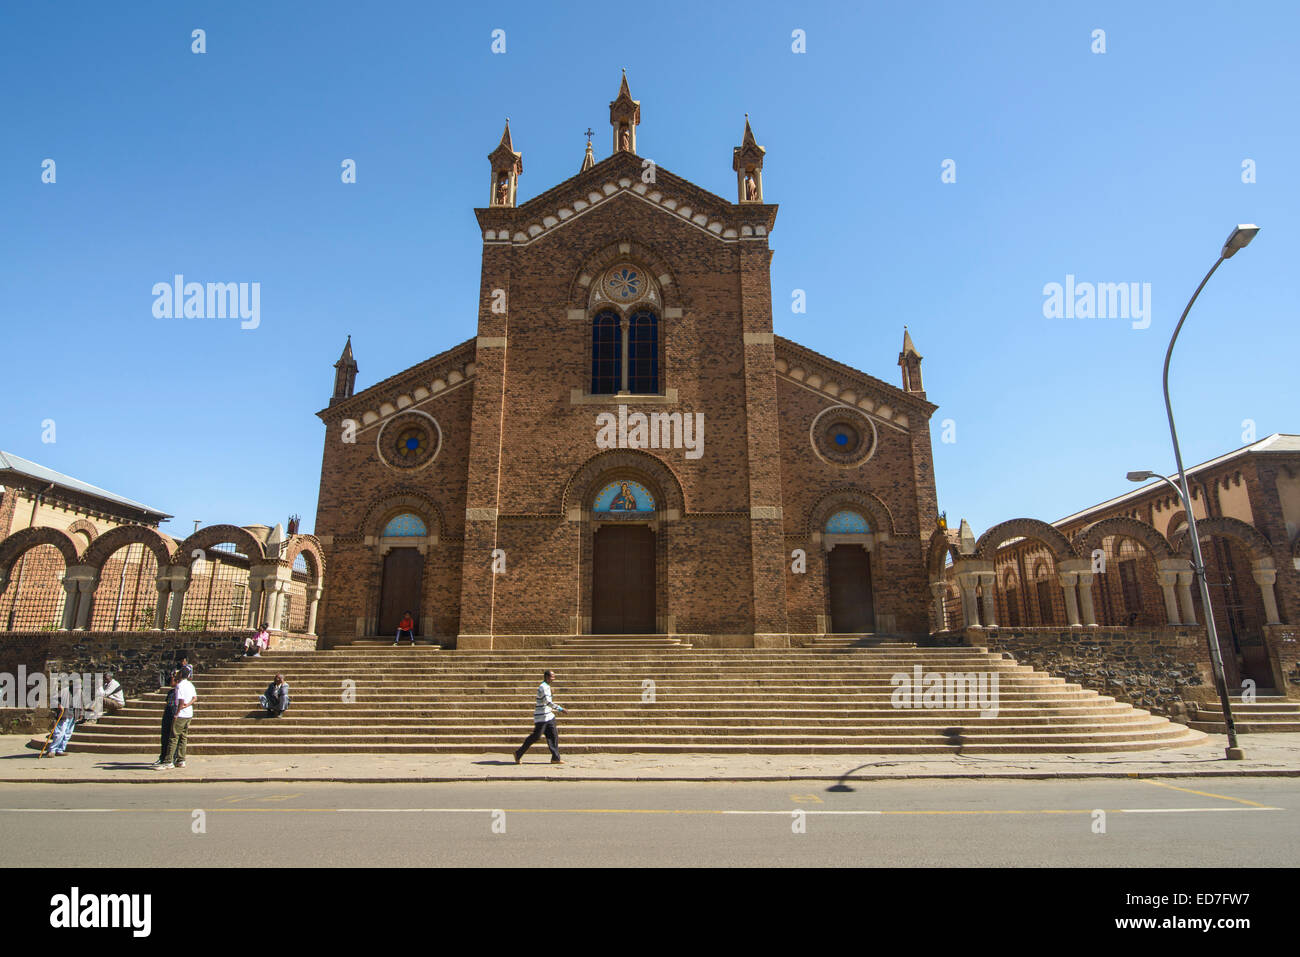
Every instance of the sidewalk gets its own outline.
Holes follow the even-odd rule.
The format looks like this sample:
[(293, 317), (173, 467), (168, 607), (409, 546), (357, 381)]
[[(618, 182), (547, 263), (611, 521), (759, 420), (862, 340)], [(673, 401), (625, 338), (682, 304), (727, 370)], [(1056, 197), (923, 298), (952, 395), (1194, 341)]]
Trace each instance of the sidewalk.
[(0, 735), (0, 783), (286, 782), (425, 783), (514, 780), (623, 781), (739, 781), (955, 779), (997, 779), (1225, 776), (1300, 776), (1300, 734), (1277, 733), (1240, 736), (1246, 760), (1225, 760), (1226, 736), (1211, 734), (1209, 743), (1191, 748), (1090, 755), (812, 755), (796, 756), (730, 755), (580, 754), (567, 757), (565, 765), (551, 766), (545, 748), (535, 749), (517, 767), (508, 754), (193, 756), (185, 768), (157, 772), (150, 767), (154, 757), (73, 753), (58, 758), (37, 760), (37, 751), (28, 748), (29, 735)]

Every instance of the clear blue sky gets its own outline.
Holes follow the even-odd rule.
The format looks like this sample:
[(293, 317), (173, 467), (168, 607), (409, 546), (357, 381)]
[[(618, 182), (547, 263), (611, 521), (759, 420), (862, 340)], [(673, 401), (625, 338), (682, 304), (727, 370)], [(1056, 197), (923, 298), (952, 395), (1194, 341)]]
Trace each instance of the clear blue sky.
[[(471, 209), (487, 203), (488, 154), (507, 115), (525, 164), (521, 200), (576, 173), (590, 124), (598, 158), (609, 155), (608, 111), (623, 66), (643, 110), (638, 152), (729, 199), (745, 111), (766, 151), (765, 198), (779, 204), (772, 277), (775, 331), (895, 384), (903, 324), (912, 329), (932, 402), (939, 506), (977, 529), (1020, 514), (1052, 520), (1123, 491), (1127, 469), (1172, 469), (1159, 372), (1171, 327), (1234, 223), (1258, 222), (1255, 245), (1222, 267), (1198, 303), (1177, 351), (1173, 384), (1189, 463), (1241, 446), (1244, 418), (1259, 432), (1300, 432), (1297, 313), (1298, 6), (1292, 3), (918, 4), (656, 3), (616, 7), (552, 3), (5, 3), (0, 13), (0, 313), (3, 317), (0, 447), (176, 515), (174, 534), (202, 523), (314, 522), (323, 427), (314, 414), (329, 398), (334, 362), (351, 332), (363, 388), (475, 334), (481, 241)], [(194, 280), (261, 282), (261, 327), (242, 331), (234, 320), (155, 319), (151, 287), (179, 272)], [(1125, 319), (1044, 319), (1043, 287), (1070, 274), (1080, 281), (1151, 283), (1152, 324), (1138, 331)], [(343, 159), (357, 161), (358, 183), (339, 182)], [(806, 290), (808, 313), (790, 312), (791, 290)], [(207, 53), (191, 54), (192, 29), (206, 30)], [(506, 30), (506, 54), (490, 52), (493, 29)], [(792, 53), (792, 30), (806, 30), (807, 53)], [(40, 182), (44, 159), (56, 160), (56, 184)], [(1256, 161), (1257, 183), (1242, 183), (1242, 160)], [(1106, 53), (1091, 53), (1093, 29), (1105, 30)], [(943, 160), (956, 161), (956, 183), (941, 183)], [(45, 419), (55, 420), (55, 443), (41, 442)], [(938, 440), (951, 417), (957, 442)]]

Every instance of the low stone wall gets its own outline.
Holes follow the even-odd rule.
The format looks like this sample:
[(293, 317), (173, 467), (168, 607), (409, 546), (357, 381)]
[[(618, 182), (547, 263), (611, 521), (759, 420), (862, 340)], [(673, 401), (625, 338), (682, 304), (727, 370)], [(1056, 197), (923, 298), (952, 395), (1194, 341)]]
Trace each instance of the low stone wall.
[(966, 629), (963, 636), (965, 644), (987, 647), (990, 651), (1010, 653), (1019, 662), (1161, 715), (1178, 716), (1183, 712), (1183, 700), (1209, 701), (1216, 697), (1204, 628), (1198, 627), (1166, 626), (1153, 628), (1098, 627), (1082, 628), (1047, 627)]
[(54, 711), (42, 708), (0, 708), (0, 734), (21, 734), (40, 735), (48, 733), (54, 725)]
[[(184, 631), (0, 633), (0, 671), (15, 675), (20, 665), (29, 672), (99, 673), (112, 669), (130, 698), (158, 689), (162, 675), (187, 658), (199, 674), (221, 661), (231, 660), (240, 641), (250, 633), (246, 630), (236, 631), (189, 632)], [(315, 650), (317, 638), (309, 635), (272, 634), (268, 650)]]

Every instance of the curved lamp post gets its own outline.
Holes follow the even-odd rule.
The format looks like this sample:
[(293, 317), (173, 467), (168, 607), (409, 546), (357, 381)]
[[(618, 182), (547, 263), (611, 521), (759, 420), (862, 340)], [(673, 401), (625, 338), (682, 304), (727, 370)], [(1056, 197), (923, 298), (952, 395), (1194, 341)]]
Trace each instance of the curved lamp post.
[[(1244, 753), (1238, 745), (1235, 724), (1232, 714), (1218, 638), (1186, 473), (1181, 456), (1169, 391), (1169, 369), (1174, 345), (1193, 304), (1210, 278), (1221, 264), (1251, 242), (1258, 230), (1257, 225), (1245, 224), (1236, 226), (1226, 241), (1217, 260), (1202, 280), (1186, 306), (1170, 340), (1165, 359), (1163, 374), (1163, 390), (1179, 478), (1177, 489), (1185, 511), (1192, 551), (1194, 570), (1199, 586), (1214, 677), (1224, 716), (1228, 740), (1226, 757), (1231, 760), (1243, 759)], [(1172, 480), (1147, 472), (1128, 473), (1129, 480), (1143, 481), (1154, 476), (1172, 484)]]

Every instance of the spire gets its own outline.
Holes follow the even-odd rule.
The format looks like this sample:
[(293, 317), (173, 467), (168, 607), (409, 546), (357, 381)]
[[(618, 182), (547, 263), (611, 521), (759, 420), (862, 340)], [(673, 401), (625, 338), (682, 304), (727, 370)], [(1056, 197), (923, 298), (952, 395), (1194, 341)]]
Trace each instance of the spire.
[(741, 146), (733, 148), (733, 170), (737, 172), (738, 203), (763, 203), (762, 171), (765, 153), (765, 149), (757, 144), (749, 120), (748, 114), (745, 114), (745, 127)]
[(922, 356), (918, 353), (910, 336), (907, 325), (904, 330), (903, 346), (898, 358), (898, 363), (902, 371), (902, 381), (904, 391), (924, 394), (921, 371)]
[(333, 394), (330, 403), (332, 405), (353, 395), (358, 365), (354, 358), (349, 335), (339, 360), (334, 365), (336, 372)]
[(618, 96), (610, 104), (610, 121), (613, 132), (613, 151), (636, 153), (636, 128), (640, 122), (640, 102), (632, 99), (624, 68)]
[(492, 169), (491, 189), (489, 205), (496, 207), (512, 207), (516, 206), (517, 188), (517, 178), (522, 172), (522, 154), (513, 149), (508, 117), (500, 143), (488, 156)]
[(585, 154), (580, 167), (580, 173), (592, 168), (595, 165), (595, 161), (593, 152), (591, 138), (593, 132), (589, 127), (586, 133), (587, 138)]

